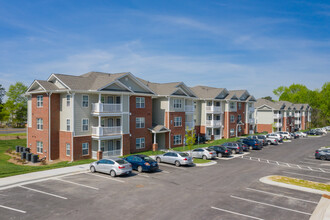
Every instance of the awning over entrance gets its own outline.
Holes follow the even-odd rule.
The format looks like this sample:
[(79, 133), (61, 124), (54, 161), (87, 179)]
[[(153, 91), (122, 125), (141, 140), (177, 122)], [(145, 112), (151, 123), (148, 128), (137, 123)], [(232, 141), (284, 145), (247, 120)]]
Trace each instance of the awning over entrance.
[[(149, 128), (149, 129), (153, 134), (153, 150), (159, 149), (158, 148), (158, 144), (161, 149), (162, 149), (166, 147), (165, 138), (166, 140), (165, 136), (167, 136), (168, 140), (168, 147), (170, 147), (170, 134), (171, 130), (167, 128), (163, 125), (153, 124), (152, 128)], [(168, 134), (165, 134), (166, 133)], [(160, 135), (157, 135), (158, 134)]]
[(170, 130), (163, 125), (153, 124), (152, 128), (149, 128), (149, 130), (153, 133), (162, 133), (168, 132), (172, 131)]

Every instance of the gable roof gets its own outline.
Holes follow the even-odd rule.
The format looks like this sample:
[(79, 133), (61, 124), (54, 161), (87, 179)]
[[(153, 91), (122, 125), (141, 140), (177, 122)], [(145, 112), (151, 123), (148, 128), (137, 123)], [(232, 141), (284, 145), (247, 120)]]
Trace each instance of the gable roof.
[(197, 97), (205, 99), (216, 99), (222, 92), (227, 91), (225, 88), (219, 88), (204, 86), (199, 85), (199, 86), (190, 87), (190, 88), (197, 96)]
[(270, 100), (259, 98), (261, 99), (257, 99), (257, 102), (255, 104), (255, 108), (259, 108), (263, 106), (267, 106), (270, 107), (275, 110), (280, 110), (284, 108), (284, 105), (281, 103), (269, 101)]

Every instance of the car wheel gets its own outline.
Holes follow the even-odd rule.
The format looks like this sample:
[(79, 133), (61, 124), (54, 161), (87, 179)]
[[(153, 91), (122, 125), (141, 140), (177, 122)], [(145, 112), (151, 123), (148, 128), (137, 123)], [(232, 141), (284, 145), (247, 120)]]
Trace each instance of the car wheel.
[(137, 170), (139, 170), (137, 171), (141, 173), (143, 170), (142, 166), (138, 166)]
[(161, 161), (161, 160), (158, 156), (156, 159), (157, 163), (160, 163)]
[(286, 140), (287, 138), (285, 135), (284, 139)]
[(323, 155), (321, 156), (320, 157), (321, 160), (326, 160), (326, 156)]
[(204, 154), (202, 157), (203, 160), (206, 160), (207, 158)]
[(110, 171), (110, 176), (113, 177), (117, 176), (116, 175), (116, 172), (113, 170)]
[(92, 173), (96, 172), (96, 170), (94, 166), (92, 166), (91, 165), (90, 170)]
[(232, 150), (232, 154), (235, 154), (237, 152), (234, 150)]
[(179, 167), (181, 165), (179, 161), (175, 161), (175, 166)]
[(252, 150), (254, 148), (251, 146), (249, 146), (249, 150)]
[(222, 157), (222, 154), (220, 153), (219, 152), (217, 156), (220, 158)]
[(271, 141), (268, 141), (268, 144), (271, 145)]

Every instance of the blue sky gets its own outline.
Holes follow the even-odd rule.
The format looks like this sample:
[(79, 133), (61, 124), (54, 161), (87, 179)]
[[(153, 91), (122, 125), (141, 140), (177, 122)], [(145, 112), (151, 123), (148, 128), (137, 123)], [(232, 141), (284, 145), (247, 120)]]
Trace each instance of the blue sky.
[(146, 1), (142, 0), (130, 1), (107, 0), (85, 1), (52, 0), (34, 1), (0, 0), (0, 82), (5, 88), (19, 80), (28, 85), (35, 79), (47, 79), (51, 73), (60, 73), (78, 75), (91, 71), (100, 71), (112, 73), (129, 71), (138, 76), (154, 82), (184, 81), (188, 86), (205, 85), (230, 89), (246, 89), (257, 98), (269, 95), (274, 96), (271, 91), (279, 86), (297, 83), (305, 84), (310, 89), (320, 88), (325, 81), (330, 81), (330, 1), (298, 1), (282, 0), (238, 1), (234, 0), (202, 1), (184, 0)]

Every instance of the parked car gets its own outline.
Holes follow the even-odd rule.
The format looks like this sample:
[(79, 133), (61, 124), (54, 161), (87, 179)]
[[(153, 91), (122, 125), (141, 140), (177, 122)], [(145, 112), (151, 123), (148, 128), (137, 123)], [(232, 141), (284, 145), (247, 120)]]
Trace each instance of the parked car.
[(324, 148), (326, 149), (322, 149), (316, 150), (315, 154), (315, 158), (318, 159), (325, 160), (327, 160), (325, 159), (330, 160), (330, 149), (328, 148)]
[(156, 158), (156, 160), (158, 163), (162, 163), (160, 162), (175, 164), (176, 166), (187, 165), (191, 165), (193, 164), (193, 160), (191, 156), (190, 157), (188, 153), (178, 152), (167, 152), (162, 155), (158, 155)]
[(212, 146), (208, 147), (208, 148), (216, 152), (217, 156), (220, 157), (229, 157), (232, 153), (230, 149), (229, 151), (226, 147), (222, 146)]
[(323, 134), (327, 134), (327, 133), (326, 129), (322, 128), (316, 128), (315, 130), (322, 133)]
[(268, 144), (278, 145), (279, 143), (279, 139), (277, 137), (273, 136), (265, 136), (266, 138), (266, 142), (267, 140)]
[(319, 131), (315, 130), (310, 130), (305, 133), (308, 135), (322, 135), (323, 133)]
[(284, 131), (280, 131), (275, 133), (282, 135), (283, 138), (286, 139), (292, 139), (293, 138), (289, 132)]
[(282, 136), (279, 134), (273, 133), (271, 133), (266, 136), (268, 137), (273, 137), (277, 138), (280, 143), (283, 143), (283, 136)]
[(297, 132), (294, 133), (300, 137), (308, 137), (308, 135), (306, 133), (297, 131)]
[(121, 158), (114, 158), (116, 157), (109, 159), (102, 159), (98, 161), (92, 162), (90, 165), (90, 171), (93, 172), (100, 172), (109, 174), (113, 177), (121, 175), (130, 174), (131, 174), (132, 170), (132, 165), (128, 162), (125, 160)]
[(268, 144), (267, 140), (266, 142), (266, 137), (263, 135), (255, 135), (253, 136), (249, 136), (246, 138), (250, 138), (259, 140), (263, 145), (263, 146), (267, 146)]
[(214, 159), (216, 156), (217, 155), (215, 151), (210, 149), (198, 148), (196, 149), (194, 149), (191, 153), (193, 158), (201, 158), (205, 160), (206, 159)]
[(232, 154), (239, 153), (243, 153), (243, 148), (239, 146), (239, 144), (235, 142), (228, 142), (221, 145), (222, 146), (227, 147), (230, 151), (231, 149)]
[(142, 155), (132, 155), (125, 158), (125, 160), (132, 164), (132, 169), (139, 171), (137, 172), (148, 171), (146, 172), (155, 171), (159, 169), (158, 164), (155, 160), (148, 156), (144, 155), (140, 154)]
[(298, 139), (300, 136), (298, 134), (294, 133), (290, 133), (291, 137), (293, 137), (293, 139)]
[(263, 143), (257, 139), (249, 138), (242, 138), (242, 140), (241, 138), (242, 142), (250, 147), (252, 147), (252, 149), (257, 150), (261, 150), (263, 147)]
[(249, 152), (250, 151), (250, 147), (242, 142), (238, 140), (236, 143), (238, 143), (241, 148), (242, 148), (244, 152)]

